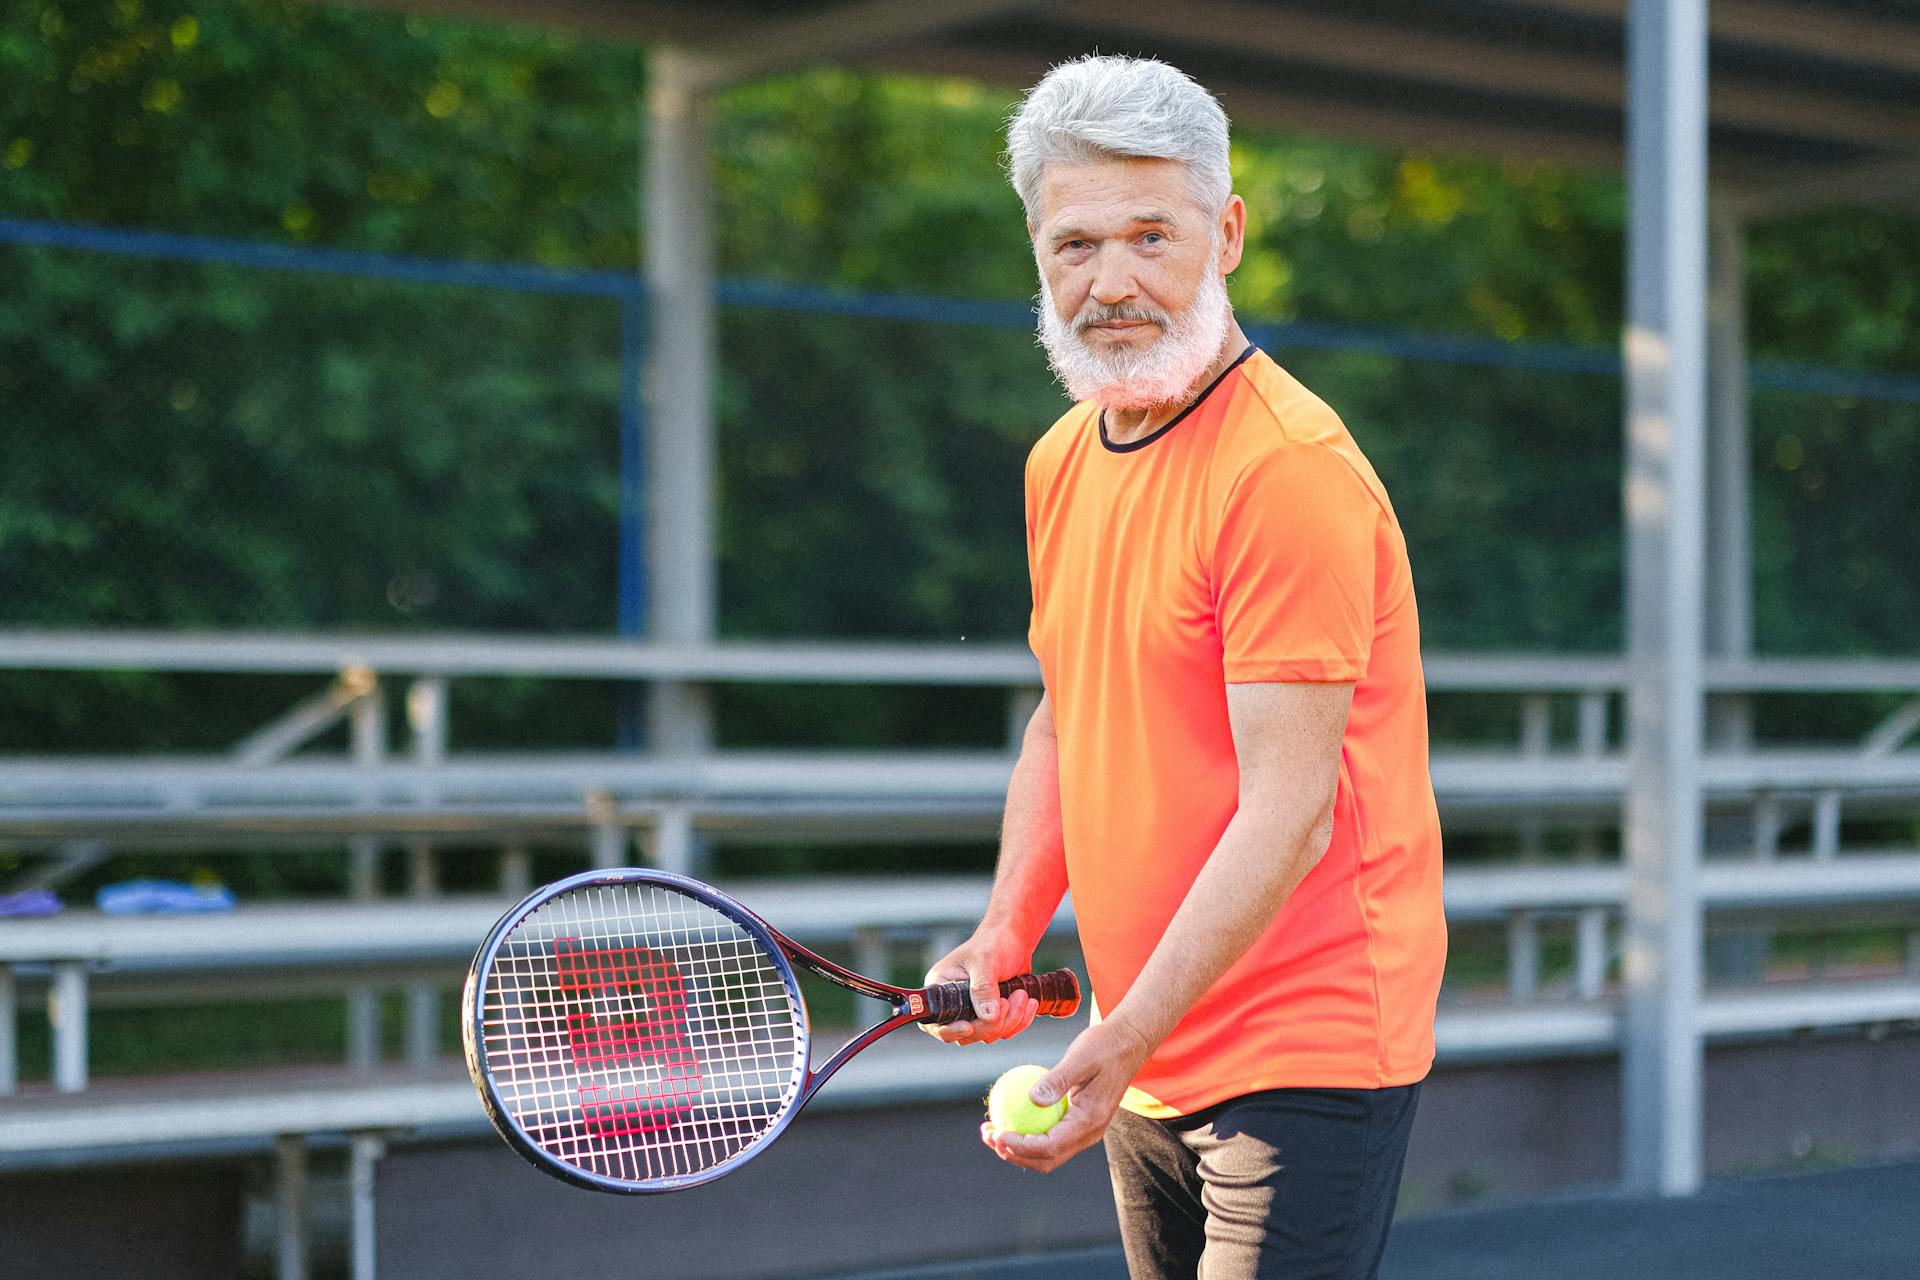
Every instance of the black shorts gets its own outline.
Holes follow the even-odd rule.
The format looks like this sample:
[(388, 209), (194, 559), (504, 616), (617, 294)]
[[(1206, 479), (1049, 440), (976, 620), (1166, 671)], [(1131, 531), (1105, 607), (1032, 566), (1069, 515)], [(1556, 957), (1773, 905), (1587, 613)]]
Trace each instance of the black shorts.
[(1158, 1121), (1118, 1111), (1104, 1138), (1131, 1280), (1370, 1280), (1376, 1276), (1394, 1211), (1419, 1085), (1383, 1089), (1280, 1089), (1241, 1096), (1184, 1117)]

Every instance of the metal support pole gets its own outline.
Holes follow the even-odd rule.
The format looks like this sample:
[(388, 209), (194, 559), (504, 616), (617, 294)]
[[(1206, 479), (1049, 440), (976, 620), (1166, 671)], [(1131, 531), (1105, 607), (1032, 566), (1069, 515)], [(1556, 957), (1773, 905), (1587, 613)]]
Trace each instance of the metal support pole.
[(1521, 753), (1530, 758), (1543, 757), (1549, 753), (1551, 746), (1551, 697), (1544, 693), (1530, 693), (1523, 696), (1521, 708)]
[(933, 930), (927, 937), (925, 963), (928, 970), (963, 942), (966, 936), (964, 932), (951, 926), (943, 926)]
[(18, 1087), (17, 991), (12, 966), (0, 964), (0, 1096), (14, 1094)]
[(362, 982), (348, 991), (348, 1069), (359, 1075), (368, 1075), (380, 1067), (380, 990)]
[[(1611, 693), (1606, 690), (1588, 690), (1581, 693), (1577, 702), (1576, 736), (1578, 752), (1586, 759), (1597, 759), (1605, 755), (1609, 744), (1609, 724)], [(1598, 857), (1602, 833), (1593, 827), (1584, 825), (1575, 835), (1575, 856), (1582, 861), (1592, 861)]]
[(343, 674), (343, 678), (364, 684), (366, 691), (352, 703), (349, 715), (353, 760), (359, 764), (377, 764), (385, 755), (387, 727), (384, 692), (376, 676), (358, 667)]
[(378, 1135), (362, 1133), (352, 1135), (349, 1160), (350, 1220), (350, 1280), (375, 1280), (376, 1207), (375, 1192), (376, 1164), (385, 1152), (385, 1144)]
[(698, 853), (699, 840), (693, 829), (691, 812), (682, 806), (669, 806), (658, 812), (651, 835), (651, 863), (659, 869), (682, 874), (699, 874)]
[[(889, 972), (891, 961), (890, 949), (886, 935), (880, 929), (868, 928), (857, 931), (854, 937), (855, 951), (854, 969), (859, 972), (884, 982), (891, 980)], [(861, 1013), (856, 1016), (860, 1022), (875, 1022), (889, 1015), (891, 1009), (882, 1001), (864, 997), (857, 1001)]]
[(1588, 758), (1596, 758), (1605, 754), (1608, 744), (1609, 692), (1596, 690), (1582, 693), (1578, 701), (1577, 724), (1578, 749), (1581, 755)]
[(609, 793), (596, 791), (587, 795), (587, 808), (592, 827), (591, 860), (593, 867), (600, 869), (619, 867), (626, 864), (626, 832), (619, 819), (617, 804)]
[[(1708, 246), (1708, 572), (1706, 584), (1705, 644), (1709, 655), (1736, 660), (1751, 657), (1752, 637), (1748, 363), (1744, 274), (1745, 227), (1738, 213), (1716, 209), (1710, 219)], [(1761, 925), (1719, 931), (1705, 939), (1705, 965), (1715, 981), (1750, 985), (1763, 979), (1771, 944), (1772, 931)], [(1707, 696), (1706, 740), (1717, 750), (1745, 753), (1753, 746), (1751, 698), (1744, 691)], [(1736, 807), (1708, 815), (1705, 848), (1713, 852), (1754, 848), (1754, 812)]]
[(1811, 854), (1818, 860), (1831, 861), (1839, 851), (1841, 834), (1842, 796), (1838, 791), (1823, 791), (1816, 797), (1813, 812)]
[[(354, 764), (364, 766), (379, 765), (385, 756), (386, 720), (383, 694), (377, 682), (368, 677), (369, 691), (351, 704), (349, 716)], [(356, 899), (369, 899), (379, 895), (380, 845), (376, 836), (357, 835), (350, 838), (349, 893)]]
[[(1704, 633), (1707, 652), (1717, 658), (1744, 659), (1752, 654), (1752, 627), (1748, 364), (1744, 272), (1745, 227), (1737, 215), (1720, 211), (1709, 222), (1708, 351), (1708, 563)], [(1744, 694), (1726, 694), (1709, 699), (1708, 739), (1721, 749), (1747, 750), (1752, 745), (1751, 700)]]
[[(1535, 692), (1524, 695), (1521, 704), (1521, 754), (1530, 759), (1545, 758), (1551, 750), (1552, 724), (1552, 703), (1549, 694)], [(1543, 852), (1546, 827), (1545, 817), (1538, 811), (1521, 815), (1516, 824), (1520, 856), (1523, 861), (1537, 860)]]
[(1008, 745), (1010, 750), (1016, 754), (1022, 750), (1028, 725), (1037, 710), (1044, 693), (1043, 689), (1020, 685), (1010, 691), (1008, 697)]
[(88, 1015), (87, 974), (82, 961), (68, 961), (54, 964), (48, 998), (48, 1008), (53, 1040), (52, 1076), (55, 1090), (65, 1093), (77, 1093), (86, 1090), (88, 1079)]
[(356, 835), (349, 838), (349, 896), (356, 900), (371, 900), (380, 896), (381, 880), (381, 844), (379, 838), (371, 835)]
[(407, 714), (412, 736), (413, 756), (422, 765), (437, 765), (443, 763), (446, 755), (448, 736), (448, 693), (446, 680), (438, 676), (422, 676), (413, 681), (409, 688), (406, 701)]
[[(415, 982), (408, 984), (406, 991), (405, 1054), (408, 1064), (417, 1068), (432, 1065), (438, 1058), (440, 992), (432, 983)], [(437, 897), (437, 861), (431, 840), (415, 839), (408, 843), (410, 896), (423, 901)]]
[(1537, 923), (1531, 912), (1519, 911), (1511, 914), (1508, 921), (1508, 996), (1512, 1003), (1528, 1003), (1538, 995), (1539, 961), (1539, 944)]
[(1702, 959), (1698, 875), (1703, 815), (1699, 769), (1703, 732), (1702, 680), (1706, 403), (1706, 0), (1630, 0), (1628, 15), (1628, 316), (1624, 344), (1628, 440), (1624, 498), (1627, 533), (1628, 779), (1623, 825), (1628, 886), (1624, 940), (1625, 1007), (1622, 1063), (1624, 1177), (1629, 1190), (1673, 1195), (1692, 1193), (1701, 1179), (1703, 1050), (1697, 1023)]
[(525, 846), (516, 844), (508, 847), (503, 851), (500, 869), (500, 889), (503, 894), (516, 897), (524, 897), (532, 888), (531, 853)]
[(418, 899), (431, 899), (438, 894), (438, 858), (432, 840), (424, 837), (413, 837), (406, 842), (409, 895)]
[(405, 1055), (409, 1065), (416, 1068), (430, 1067), (439, 1060), (440, 992), (429, 984), (410, 984), (407, 991)]
[[(375, 1070), (381, 1059), (379, 990), (370, 984), (360, 983), (350, 987), (347, 996), (347, 1050), (350, 1069), (363, 1074)], [(351, 705), (350, 718), (353, 759), (360, 766), (378, 765), (384, 757), (387, 733), (384, 693), (377, 681), (369, 679), (369, 691)], [(381, 847), (378, 837), (357, 834), (349, 839), (350, 855), (349, 893), (354, 900), (369, 901), (380, 895)]]
[(1774, 794), (1762, 793), (1755, 799), (1754, 812), (1754, 856), (1757, 861), (1770, 861), (1777, 855), (1780, 835), (1784, 822), (1780, 801)]
[[(646, 271), (652, 304), (644, 452), (646, 523), (646, 617), (648, 634), (657, 641), (697, 646), (709, 643), (714, 635), (715, 585), (713, 540), (715, 331), (709, 161), (712, 107), (698, 57), (671, 48), (656, 50), (651, 58), (645, 117), (645, 221)], [(709, 749), (712, 719), (705, 686), (664, 680), (650, 687), (649, 718), (652, 749), (667, 754), (694, 755)]]
[(1575, 961), (1576, 965), (1576, 992), (1581, 1000), (1597, 1000), (1604, 991), (1608, 959), (1607, 952), (1607, 910), (1599, 906), (1582, 909), (1576, 919)]
[(278, 1134), (275, 1144), (277, 1280), (306, 1280), (308, 1265), (306, 1220), (307, 1178), (307, 1149), (304, 1134)]
[[(422, 765), (435, 766), (445, 761), (448, 738), (448, 690), (445, 678), (430, 675), (417, 678), (409, 687), (406, 703), (414, 759)], [(431, 983), (412, 983), (406, 990), (405, 1060), (414, 1067), (427, 1067), (437, 1060), (440, 993)], [(408, 845), (409, 890), (412, 897), (424, 900), (438, 896), (438, 855), (431, 840), (423, 837), (411, 840)]]

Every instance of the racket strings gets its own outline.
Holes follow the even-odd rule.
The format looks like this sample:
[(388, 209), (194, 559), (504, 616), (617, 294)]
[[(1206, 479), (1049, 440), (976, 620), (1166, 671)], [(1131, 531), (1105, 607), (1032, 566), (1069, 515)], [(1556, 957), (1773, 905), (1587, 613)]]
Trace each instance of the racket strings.
[(520, 1128), (547, 1153), (578, 1169), (635, 1184), (699, 1174), (737, 1156), (769, 1130), (798, 1091), (807, 1061), (803, 1019), (780, 968), (753, 933), (707, 903), (667, 886), (594, 885), (561, 895), (529, 915), (502, 941), (483, 998), (482, 1045), (498, 1099)]

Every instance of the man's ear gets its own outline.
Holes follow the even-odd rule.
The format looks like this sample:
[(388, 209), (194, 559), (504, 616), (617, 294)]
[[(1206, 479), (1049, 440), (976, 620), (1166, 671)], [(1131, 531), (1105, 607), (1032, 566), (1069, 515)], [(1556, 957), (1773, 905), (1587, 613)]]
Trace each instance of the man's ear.
[(1230, 196), (1220, 216), (1221, 246), (1219, 266), (1223, 275), (1230, 275), (1240, 264), (1244, 251), (1244, 241), (1246, 221), (1246, 210), (1243, 198), (1235, 194)]

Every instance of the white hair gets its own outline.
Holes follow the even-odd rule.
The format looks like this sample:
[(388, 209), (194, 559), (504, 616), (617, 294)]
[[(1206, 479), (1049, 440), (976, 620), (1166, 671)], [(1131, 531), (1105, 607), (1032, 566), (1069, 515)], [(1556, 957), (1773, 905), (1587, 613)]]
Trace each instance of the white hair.
[(1165, 159), (1186, 164), (1195, 199), (1212, 215), (1223, 208), (1231, 194), (1228, 118), (1214, 97), (1182, 71), (1155, 59), (1091, 54), (1056, 66), (1028, 93), (1009, 121), (1006, 150), (1008, 174), (1032, 225), (1040, 223), (1042, 174), (1048, 162), (1084, 163), (1121, 158)]

